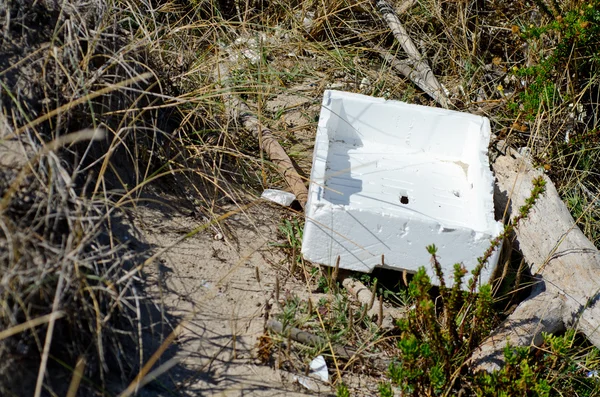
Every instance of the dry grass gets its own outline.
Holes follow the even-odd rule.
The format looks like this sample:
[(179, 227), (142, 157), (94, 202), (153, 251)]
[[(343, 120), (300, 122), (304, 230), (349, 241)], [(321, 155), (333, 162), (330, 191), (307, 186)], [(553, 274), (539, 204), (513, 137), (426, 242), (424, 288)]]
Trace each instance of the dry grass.
[[(22, 393), (14, 374), (22, 370), (34, 393), (65, 393), (71, 377), (82, 385), (71, 390), (102, 392), (117, 365), (125, 383), (132, 380), (148, 358), (143, 354), (140, 318), (145, 297), (134, 280), (146, 262), (130, 250), (120, 231), (123, 212), (140, 202), (146, 189), (172, 189), (210, 221), (218, 218), (226, 204), (245, 205), (263, 188), (286, 185), (256, 141), (227, 113), (227, 95), (233, 93), (246, 102), (262, 123), (271, 128), (305, 177), (310, 174), (310, 154), (318, 106), (323, 89), (334, 88), (428, 105), (435, 102), (386, 64), (368, 42), (373, 42), (399, 57), (403, 55), (371, 2), (363, 1), (166, 1), (162, 2), (121, 0), (53, 2), (17, 0), (0, 4), (0, 101), (0, 142), (25, 156), (8, 164), (0, 160), (0, 252), (2, 308), (0, 312), (0, 353), (5, 358), (0, 369), (0, 393)], [(542, 3), (421, 0), (403, 12), (400, 18), (449, 94), (453, 108), (488, 116), (498, 137), (517, 147), (528, 147), (539, 164), (547, 168), (585, 233), (597, 244), (600, 238), (600, 147), (597, 139), (598, 81), (593, 66), (581, 73), (578, 49), (548, 72), (555, 90), (551, 100), (523, 96), (535, 85), (535, 76), (516, 73), (544, 62), (564, 39), (565, 31), (550, 30), (535, 38), (523, 36), (529, 25), (544, 26), (584, 4), (576, 1)], [(354, 331), (346, 342), (378, 348), (372, 341), (381, 336), (367, 327)], [(73, 132), (105, 130), (106, 138), (89, 142)], [(45, 370), (58, 372), (62, 362), (69, 382), (52, 381)], [(319, 277), (295, 269), (294, 274), (313, 288)], [(272, 105), (278, 96), (297, 98), (284, 105)], [(218, 74), (223, 63), (230, 72), (227, 77)], [(360, 319), (355, 326), (366, 327)]]

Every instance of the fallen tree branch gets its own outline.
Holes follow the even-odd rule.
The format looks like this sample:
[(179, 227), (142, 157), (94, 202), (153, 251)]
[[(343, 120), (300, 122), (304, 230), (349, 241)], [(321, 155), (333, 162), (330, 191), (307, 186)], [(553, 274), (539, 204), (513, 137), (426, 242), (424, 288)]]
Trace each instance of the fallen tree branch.
[[(444, 108), (449, 108), (449, 101), (443, 88), (422, 56), (400, 21), (393, 9), (385, 0), (377, 0), (376, 6), (396, 39), (407, 54), (408, 60), (402, 62), (396, 60), (396, 58), (387, 51), (378, 46), (374, 46), (384, 59), (392, 65), (397, 70), (412, 81), (429, 95)], [(411, 4), (408, 4), (403, 11), (407, 10)]]
[(472, 357), (472, 364), (476, 370), (492, 370), (500, 368), (503, 363), (503, 350), (507, 344), (522, 346), (536, 345), (542, 342), (542, 332), (553, 333), (565, 328), (573, 328), (582, 333), (596, 346), (600, 347), (600, 272), (600, 253), (578, 228), (549, 178), (541, 171), (534, 168), (529, 161), (513, 150), (507, 155), (499, 157), (493, 165), (497, 180), (496, 209), (508, 208), (509, 213), (517, 213), (531, 193), (533, 179), (542, 175), (546, 181), (546, 192), (538, 200), (526, 219), (519, 224), (515, 231), (518, 245), (536, 278), (536, 284), (531, 294), (479, 348)]

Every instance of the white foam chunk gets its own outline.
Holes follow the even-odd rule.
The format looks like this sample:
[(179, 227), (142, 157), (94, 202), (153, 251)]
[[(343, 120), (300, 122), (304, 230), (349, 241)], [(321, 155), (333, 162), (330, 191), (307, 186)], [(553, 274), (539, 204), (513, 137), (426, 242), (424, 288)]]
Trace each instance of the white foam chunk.
[[(447, 283), (451, 283), (454, 263), (462, 263), (468, 271), (473, 270), (493, 239), (502, 231), (502, 225), (494, 219), (493, 194), (493, 176), (489, 166), (487, 150), (490, 138), (490, 126), (487, 118), (459, 112), (409, 104), (338, 91), (325, 91), (317, 130), (302, 247), (303, 256), (312, 262), (333, 266), (340, 255), (340, 268), (368, 272), (379, 266), (384, 254), (384, 267), (412, 272), (424, 265), (434, 284), (439, 284), (430, 265), (431, 258), (426, 249), (427, 245), (436, 244)], [(497, 249), (481, 274), (481, 281), (487, 283), (498, 258)]]

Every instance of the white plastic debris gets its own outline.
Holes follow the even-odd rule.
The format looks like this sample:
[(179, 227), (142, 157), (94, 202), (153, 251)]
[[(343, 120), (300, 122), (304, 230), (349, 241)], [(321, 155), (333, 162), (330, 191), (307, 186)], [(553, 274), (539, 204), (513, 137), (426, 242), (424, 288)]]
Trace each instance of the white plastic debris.
[[(339, 255), (341, 268), (365, 272), (382, 265), (387, 268), (414, 272), (424, 265), (434, 283), (439, 283), (431, 267), (426, 245), (435, 244), (438, 249), (438, 258), (449, 283), (455, 263), (463, 263), (469, 272), (478, 264), (477, 260), (488, 248), (491, 240), (501, 232), (502, 224), (494, 220), (493, 191), (493, 176), (490, 170), (487, 152), (490, 136), (489, 120), (479, 116), (447, 110), (414, 105), (356, 94), (336, 91), (325, 91), (317, 131), (302, 248), (303, 257), (313, 262), (334, 267)], [(498, 258), (497, 249), (482, 273), (481, 281), (487, 283)]]
[(261, 195), (261, 198), (271, 201), (286, 207), (291, 205), (296, 198), (294, 194), (280, 190), (272, 189), (265, 189)]
[(360, 90), (363, 91), (368, 90), (366, 89), (370, 88), (371, 84), (370, 80), (366, 77), (364, 77), (361, 81), (359, 87)]
[(294, 379), (296, 381), (301, 385), (305, 387), (306, 389), (314, 392), (318, 392), (319, 390), (319, 386), (316, 381), (308, 377), (302, 376), (295, 376)]
[(323, 356), (319, 355), (311, 361), (310, 366), (310, 374), (315, 375), (319, 378), (324, 382), (328, 382), (328, 370), (327, 365)]

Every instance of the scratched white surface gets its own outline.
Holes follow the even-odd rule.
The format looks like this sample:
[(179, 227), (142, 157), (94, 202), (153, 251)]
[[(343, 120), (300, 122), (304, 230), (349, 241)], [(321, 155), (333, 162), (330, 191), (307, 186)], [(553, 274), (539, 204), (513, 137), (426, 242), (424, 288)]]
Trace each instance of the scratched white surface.
[[(489, 241), (501, 231), (501, 224), (493, 219), (493, 176), (489, 168), (487, 154), (490, 132), (489, 121), (479, 116), (336, 91), (325, 91), (319, 122), (311, 177), (302, 252), (308, 260), (333, 267), (338, 254), (341, 258), (340, 267), (367, 272), (381, 265), (381, 254), (385, 255), (385, 267), (416, 272), (419, 266), (425, 266), (436, 283), (429, 265), (430, 258), (425, 247), (433, 242), (439, 249), (439, 257), (449, 279), (454, 263), (462, 262), (470, 271), (477, 263), (477, 259), (489, 247)], [(481, 277), (486, 282), (498, 258), (495, 254)]]

